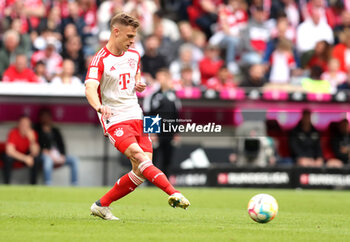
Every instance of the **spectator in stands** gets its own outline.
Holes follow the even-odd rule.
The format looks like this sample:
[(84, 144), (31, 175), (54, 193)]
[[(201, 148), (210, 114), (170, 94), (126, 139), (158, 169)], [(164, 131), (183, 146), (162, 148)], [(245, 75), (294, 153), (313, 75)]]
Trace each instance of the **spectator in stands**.
[(112, 16), (118, 12), (123, 10), (124, 0), (111, 0), (107, 1), (103, 1), (100, 5), (97, 11), (98, 28), (99, 28), (100, 33), (104, 31), (109, 31), (109, 22)]
[(322, 71), (327, 71), (328, 67), (328, 63), (331, 57), (331, 50), (332, 46), (326, 41), (323, 40), (318, 42), (317, 43), (314, 49), (303, 54), (301, 58), (301, 62), (302, 68), (306, 69), (310, 69), (314, 66), (319, 66), (324, 70)]
[(179, 58), (171, 63), (170, 66), (170, 70), (172, 77), (173, 80), (179, 80), (181, 77), (181, 69), (186, 66), (187, 67), (191, 67), (192, 69), (192, 75), (193, 73), (192, 79), (197, 86), (200, 82), (200, 73), (199, 69), (198, 64), (194, 59), (193, 56), (192, 45), (190, 44), (183, 44), (179, 49)]
[(242, 64), (246, 64), (249, 65), (254, 64), (258, 64), (262, 62), (263, 53), (264, 53), (266, 49), (266, 45), (270, 37), (270, 31), (266, 23), (267, 13), (261, 5), (256, 7), (252, 7), (252, 16), (249, 21), (245, 29), (241, 33), (241, 38), (242, 38), (241, 42), (243, 54), (242, 55)]
[[(283, 39), (287, 39), (293, 43), (295, 43), (296, 37), (296, 33), (294, 28), (290, 26), (288, 22), (287, 15), (283, 12), (282, 12), (277, 16), (276, 25), (271, 31), (271, 38), (268, 42), (266, 48), (266, 50), (264, 56), (264, 62), (268, 61), (272, 52), (276, 47), (278, 40), (282, 38)], [(298, 55), (294, 45), (292, 46), (293, 50), (294, 58), (298, 60)]]
[(213, 45), (218, 45), (222, 48), (226, 50), (225, 61), (232, 73), (237, 73), (236, 57), (240, 39), (240, 33), (242, 29), (246, 26), (248, 19), (248, 15), (242, 0), (229, 0), (227, 5), (220, 5), (219, 10), (218, 27), (216, 33), (210, 38), (209, 42)]
[(350, 89), (350, 67), (347, 72), (347, 77), (346, 82), (345, 82), (337, 87), (338, 90), (346, 90)]
[(340, 61), (340, 69), (345, 72), (350, 68), (350, 60), (349, 62), (350, 56), (350, 29), (346, 29), (343, 33), (340, 38), (340, 43), (336, 45), (333, 49), (333, 51), (332, 56)]
[(328, 42), (329, 44), (333, 44), (334, 41), (333, 32), (330, 26), (325, 21), (321, 21), (321, 16), (320, 9), (314, 7), (311, 12), (311, 16), (299, 25), (297, 29), (297, 43), (296, 41), (297, 48), (301, 55), (315, 48), (315, 47), (318, 42), (323, 40)]
[[(47, 43), (49, 42), (53, 44), (51, 45), (54, 45), (57, 51), (60, 51), (62, 47), (62, 42), (60, 41), (62, 38), (62, 37), (59, 33), (51, 31), (50, 29), (45, 29), (43, 30), (42, 30), (41, 34), (36, 37), (35, 38), (33, 42), (33, 49), (36, 50), (43, 50), (47, 47)], [(31, 34), (34, 35), (36, 34)]]
[(92, 37), (94, 38), (98, 32), (97, 19), (97, 11), (96, 0), (79, 0), (78, 2), (77, 0), (79, 11), (79, 15), (83, 18), (85, 25), (84, 29), (83, 30), (83, 34), (87, 37)]
[(202, 31), (206, 34), (208, 40), (211, 37), (212, 33), (212, 25), (216, 23), (217, 22), (218, 14), (218, 10), (217, 6), (218, 6), (224, 1), (220, 0), (197, 0), (193, 1), (192, 6), (189, 6), (188, 11), (189, 17), (192, 25), (195, 26), (199, 26)]
[(177, 51), (177, 59), (179, 56), (179, 51), (180, 47), (184, 44), (188, 44), (192, 46), (193, 57), (196, 62), (199, 62), (203, 57), (203, 53), (202, 46), (198, 46), (194, 44), (195, 40), (199, 38), (199, 39), (203, 39), (203, 34), (204, 36), (204, 46), (206, 43), (206, 39), (205, 35), (201, 31), (193, 29), (189, 22), (183, 21), (182, 21), (178, 23), (178, 25), (180, 33), (180, 39), (174, 43), (174, 47)]
[(155, 1), (157, 5), (160, 9), (166, 13), (166, 16), (174, 21), (178, 22), (180, 21), (187, 20), (188, 18), (188, 14), (187, 7), (192, 4), (192, 1), (186, 0), (178, 0), (174, 1), (164, 0), (166, 1), (163, 0), (159, 1)]
[(233, 76), (226, 65), (222, 65), (215, 76), (207, 80), (206, 86), (208, 89), (212, 89), (218, 91), (220, 91), (226, 89), (235, 88), (237, 85), (234, 80), (234, 78)]
[(335, 159), (331, 159), (327, 161), (327, 166), (332, 167), (336, 167), (340, 168), (344, 166), (345, 165), (349, 165), (350, 163), (350, 138), (349, 123), (347, 119), (344, 119), (338, 123), (338, 131), (337, 133), (332, 135), (331, 144), (332, 150), (335, 156)]
[(158, 49), (159, 54), (163, 56), (166, 60), (166, 64), (168, 67), (170, 63), (175, 59), (176, 59), (177, 54), (177, 50), (174, 45), (174, 42), (169, 38), (164, 35), (164, 26), (160, 23), (154, 26), (154, 35), (158, 38), (160, 45)]
[(84, 31), (83, 31), (86, 25), (82, 16), (81, 17), (79, 12), (80, 12), (78, 3), (75, 1), (70, 1), (68, 5), (69, 13), (68, 17), (63, 18), (62, 22), (63, 34), (63, 41), (69, 37), (65, 32), (70, 32), (74, 31), (70, 29), (74, 28), (71, 26), (67, 31), (66, 29), (68, 25), (72, 25), (76, 28), (75, 29), (76, 32), (71, 34), (74, 35), (78, 34), (83, 38), (83, 42), (85, 45), (85, 36)]
[(292, 48), (292, 44), (289, 40), (281, 38), (280, 38), (277, 44), (277, 48), (273, 51), (270, 59), (270, 63), (271, 67), (269, 79), (270, 83), (289, 83), (291, 75), (292, 70), (296, 68), (296, 63), (294, 57)]
[(292, 74), (297, 74), (297, 72), (301, 72), (300, 67), (300, 60), (299, 56), (295, 47), (292, 43), (296, 42), (295, 41), (295, 31), (289, 24), (285, 12), (278, 14), (276, 28), (272, 31), (271, 35), (272, 39), (268, 41), (264, 55), (263, 59), (263, 63), (267, 65), (269, 65), (271, 61), (272, 57), (271, 59), (272, 54), (276, 49), (277, 45), (281, 39), (284, 43), (287, 40), (291, 41), (292, 54), (293, 54), (292, 58), (293, 58), (295, 62), (295, 66), (294, 70)]
[(193, 79), (193, 72), (191, 67), (190, 66), (186, 66), (181, 69), (181, 79), (177, 80), (174, 80), (174, 90), (189, 89), (193, 88), (195, 86), (192, 77)]
[(2, 20), (3, 25), (4, 23), (4, 27), (12, 24), (10, 23), (16, 19), (19, 20), (20, 29), (19, 33), (28, 33), (32, 31), (33, 31), (32, 25), (31, 25), (29, 17), (25, 12), (24, 9), (24, 2), (22, 1), (17, 0), (13, 1), (7, 1), (3, 4), (5, 4), (5, 8), (3, 12), (4, 16)]
[(146, 36), (152, 34), (154, 30), (153, 15), (157, 10), (157, 6), (154, 1), (148, 0), (130, 0), (126, 2), (126, 3), (123, 10), (128, 13), (130, 13), (134, 15), (137, 19), (139, 19), (141, 25), (139, 30), (143, 32), (141, 33)]
[(163, 35), (166, 39), (167, 38), (173, 42), (179, 40), (180, 36), (179, 30), (178, 27), (175, 22), (168, 18), (166, 14), (165, 14), (163, 10), (159, 10), (154, 13), (153, 18), (154, 26), (161, 25), (163, 30)]
[(49, 30), (56, 34), (56, 38), (61, 40), (62, 22), (60, 8), (57, 6), (55, 6), (49, 10), (47, 17), (42, 18), (40, 22), (37, 30), (39, 35), (45, 30)]
[(165, 57), (159, 53), (158, 48), (160, 47), (160, 43), (158, 38), (154, 35), (153, 35), (146, 37), (145, 44), (145, 53), (143, 57), (141, 59), (142, 63), (141, 68), (142, 66), (142, 71), (144, 75), (147, 74), (154, 78), (157, 71), (162, 68), (167, 67)]
[(39, 83), (38, 77), (37, 77), (32, 69), (28, 67), (27, 57), (23, 54), (20, 54), (16, 56), (15, 63), (12, 65), (4, 72), (3, 77), (3, 81), (4, 83), (17, 82), (38, 83)]
[(346, 30), (350, 30), (350, 12), (348, 11), (343, 11), (342, 14), (342, 19), (340, 24), (334, 27), (336, 28), (333, 29), (335, 40), (335, 44), (339, 44), (341, 36), (342, 33)]
[(289, 141), (291, 153), (294, 159), (295, 159), (296, 165), (303, 167), (323, 167), (323, 162), (322, 153), (320, 141), (320, 134), (314, 127), (311, 122), (311, 112), (308, 110), (304, 110), (302, 114), (301, 120), (297, 126), (292, 130), (290, 134)]
[(13, 164), (16, 160), (23, 163), (30, 168), (30, 184), (36, 184), (37, 178), (38, 167), (40, 163), (40, 157), (39, 155), (40, 149), (39, 145), (37, 141), (37, 135), (31, 126), (31, 120), (26, 116), (22, 116), (18, 121), (18, 126), (10, 131), (8, 137), (6, 144), (6, 149), (4, 157), (4, 166), (3, 170), (4, 174), (4, 180), (5, 184), (9, 184), (11, 179), (11, 173)]
[[(179, 110), (181, 106), (180, 100), (176, 96), (173, 90), (173, 84), (170, 73), (168, 69), (159, 69), (156, 74), (156, 81), (161, 84), (158, 89), (152, 94), (145, 99), (143, 107), (145, 112), (149, 115), (155, 115), (159, 114), (162, 119), (175, 120), (179, 118)], [(160, 163), (156, 165), (167, 175), (172, 162), (173, 150), (173, 146), (172, 142), (176, 133), (170, 132), (166, 133), (159, 134), (154, 138), (153, 142), (158, 143), (158, 147), (154, 151), (153, 161)]]
[(41, 83), (46, 83), (48, 82), (46, 78), (46, 74), (45, 65), (43, 61), (38, 61), (35, 66), (34, 69), (35, 74), (38, 78), (38, 82)]
[(338, 59), (333, 58), (329, 60), (328, 67), (328, 71), (322, 73), (321, 78), (323, 80), (325, 80), (329, 82), (331, 86), (332, 90), (332, 94), (333, 93), (337, 90), (337, 86), (338, 86), (346, 82), (347, 77), (346, 73), (340, 70), (340, 65)]
[(34, 53), (31, 58), (31, 66), (35, 66), (38, 61), (42, 61), (45, 63), (46, 69), (46, 76), (49, 81), (51, 81), (54, 76), (61, 72), (62, 64), (63, 59), (62, 59), (61, 55), (57, 52), (55, 44), (56, 44), (54, 39), (48, 39), (44, 50), (39, 50)]
[(74, 71), (74, 75), (78, 76), (78, 77), (82, 78), (86, 70), (85, 69), (85, 62), (81, 39), (78, 35), (71, 37), (67, 39), (66, 43), (64, 45), (62, 56), (65, 59), (69, 59), (73, 61), (75, 67)]
[(63, 138), (59, 129), (53, 125), (52, 116), (50, 110), (46, 109), (42, 109), (39, 113), (39, 123), (36, 128), (38, 135), (38, 140), (40, 145), (43, 164), (44, 180), (45, 185), (52, 185), (52, 175), (53, 169), (55, 165), (66, 165), (70, 166), (71, 172), (71, 177), (70, 181), (72, 185), (77, 185), (78, 181), (78, 160), (74, 157), (67, 154)]
[(14, 30), (9, 30), (4, 33), (3, 38), (3, 44), (0, 50), (0, 79), (2, 76), (4, 71), (8, 68), (11, 63), (13, 63), (17, 54), (24, 53), (24, 51), (20, 45), (20, 36), (18, 32)]
[(328, 7), (327, 6), (327, 2), (322, 0), (311, 0), (307, 1), (299, 1), (300, 7), (302, 11), (303, 17), (303, 19), (307, 19), (311, 17), (313, 13), (311, 12), (315, 10), (319, 12), (320, 20), (321, 21), (326, 23), (332, 27), (333, 27), (334, 20), (333, 20), (331, 15), (330, 17), (330, 12)]
[(42, 0), (15, 0), (11, 1), (7, 1), (9, 2), (6, 9), (5, 10), (5, 15), (9, 17), (10, 18), (19, 18), (23, 20), (21, 26), (22, 24), (23, 30), (27, 33), (31, 29), (37, 29), (38, 26), (40, 22), (40, 19), (44, 17), (46, 13), (46, 10), (44, 4)]
[(302, 80), (302, 86), (305, 92), (312, 93), (331, 93), (331, 91), (332, 91), (330, 82), (321, 78), (321, 76), (323, 72), (322, 68), (319, 66), (313, 66), (311, 69), (310, 77), (304, 78)]
[(325, 9), (327, 21), (328, 23), (334, 31), (334, 29), (335, 27), (341, 25), (343, 20), (342, 17), (342, 13), (347, 11), (344, 11), (344, 5), (343, 0), (336, 0), (331, 2), (330, 2), (329, 6)]
[(205, 48), (204, 57), (199, 63), (199, 68), (201, 75), (201, 83), (202, 85), (206, 85), (207, 80), (210, 78), (215, 76), (224, 62), (220, 57), (220, 50), (218, 46), (215, 46), (209, 45)]
[(298, 5), (295, 0), (283, 0), (279, 1), (272, 1), (272, 4), (270, 14), (270, 18), (277, 19), (281, 12), (282, 11), (286, 14), (287, 20), (288, 23), (295, 29), (299, 25), (300, 21), (300, 12), (298, 6)]
[(65, 59), (63, 62), (62, 72), (58, 75), (53, 78), (51, 82), (52, 84), (59, 85), (68, 85), (81, 86), (83, 85), (80, 79), (76, 76), (74, 76), (74, 69), (75, 69), (74, 65), (75, 65), (73, 61), (69, 59)]
[(192, 34), (191, 44), (192, 46), (192, 53), (194, 61), (196, 61), (198, 62), (203, 59), (204, 55), (204, 50), (207, 45), (206, 37), (204, 33), (201, 31), (197, 29), (195, 29)]
[(266, 69), (264, 65), (260, 64), (254, 64), (256, 65), (252, 65), (249, 69), (247, 75), (244, 79), (240, 86), (245, 87), (263, 87), (264, 85), (267, 81), (265, 77), (266, 71)]
[(24, 32), (26, 31), (22, 29), (21, 20), (18, 18), (16, 18), (11, 20), (11, 24), (10, 29), (15, 31), (20, 34), (19, 39), (19, 45), (21, 49), (21, 52), (19, 53), (23, 53), (27, 55), (27, 57), (32, 54), (32, 41), (31, 37), (30, 32)]

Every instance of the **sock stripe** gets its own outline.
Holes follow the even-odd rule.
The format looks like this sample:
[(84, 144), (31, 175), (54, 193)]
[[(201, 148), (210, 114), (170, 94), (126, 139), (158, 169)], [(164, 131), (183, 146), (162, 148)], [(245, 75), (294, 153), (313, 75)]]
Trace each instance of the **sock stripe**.
[(130, 179), (134, 184), (138, 186), (143, 183), (144, 179), (143, 179), (139, 177), (132, 171), (128, 173), (128, 175)]
[(138, 167), (141, 172), (142, 174), (144, 170), (150, 166), (152, 166), (152, 162), (149, 160), (147, 160), (141, 163), (140, 164)]
[(131, 172), (140, 182), (144, 182), (145, 180), (145, 179), (138, 176), (132, 171)]
[(132, 177), (134, 176), (130, 173), (128, 173), (128, 175), (130, 179), (134, 184), (138, 186), (139, 185), (139, 181), (136, 181), (138, 180), (134, 178), (136, 177)]

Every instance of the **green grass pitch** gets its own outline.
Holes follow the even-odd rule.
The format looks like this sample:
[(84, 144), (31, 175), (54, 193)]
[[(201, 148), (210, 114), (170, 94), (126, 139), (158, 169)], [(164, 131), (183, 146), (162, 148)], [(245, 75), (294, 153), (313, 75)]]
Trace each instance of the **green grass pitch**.
[[(174, 209), (167, 205), (167, 195), (157, 188), (140, 188), (128, 196), (117, 202), (112, 204), (113, 212), (122, 221), (105, 221), (89, 215), (89, 208), (91, 204), (108, 190), (108, 188), (73, 188), (51, 187), (13, 186), (0, 186), (0, 241), (9, 241), (124, 241), (212, 241), (216, 242), (229, 241), (350, 241), (350, 193), (346, 191), (316, 191), (294, 190), (240, 189), (181, 189), (191, 202), (191, 206), (187, 211), (180, 209)], [(247, 203), (252, 196), (259, 193), (267, 193), (273, 195), (279, 203), (279, 213), (274, 220), (266, 224), (258, 224), (249, 218), (246, 209)]]

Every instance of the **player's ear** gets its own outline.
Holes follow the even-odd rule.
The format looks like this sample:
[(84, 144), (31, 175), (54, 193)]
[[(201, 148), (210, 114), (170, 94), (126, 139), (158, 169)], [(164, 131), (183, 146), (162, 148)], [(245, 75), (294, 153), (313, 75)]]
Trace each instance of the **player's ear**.
[(116, 25), (114, 27), (113, 25), (112, 33), (116, 35), (117, 37), (120, 31), (119, 27)]

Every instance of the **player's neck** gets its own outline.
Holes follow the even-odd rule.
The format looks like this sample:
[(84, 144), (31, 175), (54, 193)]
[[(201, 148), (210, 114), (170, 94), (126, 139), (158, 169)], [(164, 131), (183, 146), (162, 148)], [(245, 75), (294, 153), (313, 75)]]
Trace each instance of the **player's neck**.
[(122, 55), (124, 51), (116, 47), (116, 45), (111, 43), (112, 42), (108, 42), (106, 45), (106, 47), (108, 50), (109, 51), (114, 55), (118, 55), (116, 56)]

